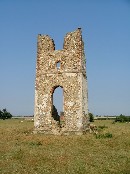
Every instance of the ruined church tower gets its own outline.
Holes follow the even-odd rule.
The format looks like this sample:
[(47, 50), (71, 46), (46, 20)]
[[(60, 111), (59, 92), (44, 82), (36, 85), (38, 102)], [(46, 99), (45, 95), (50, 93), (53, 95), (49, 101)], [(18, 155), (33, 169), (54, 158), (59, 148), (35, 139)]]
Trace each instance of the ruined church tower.
[[(34, 132), (38, 132), (46, 134), (66, 134), (64, 135), (73, 134), (83, 134), (87, 130), (89, 121), (88, 118), (88, 97), (86, 69), (86, 61), (84, 51), (84, 44), (82, 38), (82, 33), (80, 28), (73, 32), (67, 33), (64, 39), (64, 44), (62, 50), (55, 50), (55, 45), (53, 40), (47, 35), (38, 35), (37, 52), (36, 76), (35, 85), (35, 103), (34, 124), (34, 128), (35, 126)], [(54, 120), (52, 116), (53, 98), (53, 94), (55, 89), (59, 86), (63, 88), (63, 94), (64, 100), (63, 104), (64, 112), (64, 124), (61, 126), (59, 126), (59, 123)]]

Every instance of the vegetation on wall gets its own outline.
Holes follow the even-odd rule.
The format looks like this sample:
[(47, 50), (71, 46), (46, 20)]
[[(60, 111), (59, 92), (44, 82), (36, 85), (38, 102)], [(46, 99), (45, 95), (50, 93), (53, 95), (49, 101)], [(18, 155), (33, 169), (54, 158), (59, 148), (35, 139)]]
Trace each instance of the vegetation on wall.
[(53, 120), (60, 121), (60, 116), (59, 118), (58, 112), (55, 106), (53, 104), (52, 113), (52, 117), (55, 119)]
[(2, 110), (0, 110), (0, 119), (4, 119), (3, 120), (12, 118), (12, 116), (6, 109), (6, 108)]

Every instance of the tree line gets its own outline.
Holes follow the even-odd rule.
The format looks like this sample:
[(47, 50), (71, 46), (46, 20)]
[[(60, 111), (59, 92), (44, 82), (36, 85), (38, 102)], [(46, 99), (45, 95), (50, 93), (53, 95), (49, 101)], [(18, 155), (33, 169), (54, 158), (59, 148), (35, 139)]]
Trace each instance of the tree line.
[(121, 115), (116, 117), (115, 122), (130, 122), (130, 116), (126, 116), (121, 114)]

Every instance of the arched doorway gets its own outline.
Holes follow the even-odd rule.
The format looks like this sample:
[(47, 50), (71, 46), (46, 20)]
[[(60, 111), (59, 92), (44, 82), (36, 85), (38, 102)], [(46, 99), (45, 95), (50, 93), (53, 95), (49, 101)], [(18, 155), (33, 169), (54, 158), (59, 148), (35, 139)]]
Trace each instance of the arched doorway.
[(64, 100), (63, 91), (63, 87), (61, 86), (57, 86), (53, 88), (52, 95), (52, 116), (54, 119), (55, 120), (60, 122), (60, 118), (63, 117), (64, 111)]

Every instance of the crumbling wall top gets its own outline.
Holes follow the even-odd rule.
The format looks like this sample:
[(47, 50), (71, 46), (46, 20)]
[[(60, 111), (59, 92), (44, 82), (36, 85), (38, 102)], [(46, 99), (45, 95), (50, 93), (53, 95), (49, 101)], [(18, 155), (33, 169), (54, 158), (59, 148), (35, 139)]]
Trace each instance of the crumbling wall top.
[(55, 49), (55, 47), (54, 40), (50, 38), (51, 37), (47, 35), (43, 35), (39, 34), (38, 37), (38, 45), (37, 43), (38, 47), (38, 51), (46, 52), (50, 51), (54, 51)]
[(77, 50), (77, 51), (81, 50), (82, 47), (81, 46), (83, 41), (82, 40), (82, 33), (81, 28), (79, 28), (73, 32), (71, 32), (67, 33), (64, 39), (64, 44), (63, 48), (66, 50)]
[[(71, 32), (67, 33), (65, 37), (64, 36), (63, 50), (72, 51), (72, 50), (75, 51), (81, 51), (82, 49), (83, 42), (82, 39), (82, 33), (81, 28), (79, 28), (73, 32)], [(51, 37), (47, 35), (43, 35), (39, 34), (38, 37), (38, 52), (42, 50), (42, 53), (55, 51), (55, 46), (54, 41)]]

